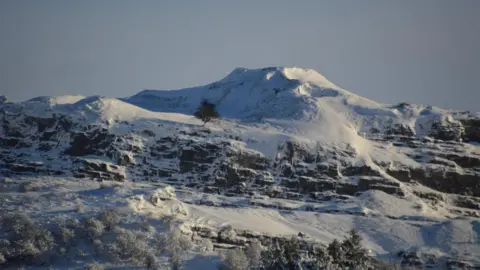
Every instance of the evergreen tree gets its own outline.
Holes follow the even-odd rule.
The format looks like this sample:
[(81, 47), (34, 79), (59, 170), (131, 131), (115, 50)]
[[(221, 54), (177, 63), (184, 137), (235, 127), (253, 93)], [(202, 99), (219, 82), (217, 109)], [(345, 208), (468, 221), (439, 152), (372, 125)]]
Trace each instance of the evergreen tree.
[(302, 257), (301, 255), (300, 244), (297, 238), (293, 237), (282, 244), (277, 239), (269, 246), (267, 250), (262, 253), (262, 261), (263, 265), (266, 270), (294, 270), (301, 269)]
[(312, 247), (311, 254), (313, 260), (312, 265), (312, 270), (319, 270), (328, 269), (331, 263), (331, 258), (329, 255), (323, 248), (319, 247)]
[(285, 266), (285, 258), (283, 258), (283, 252), (277, 240), (274, 240), (267, 248), (263, 253), (262, 251), (262, 263), (265, 269), (266, 270), (273, 270), (277, 269), (282, 270), (286, 269)]
[(350, 268), (364, 269), (367, 268), (368, 258), (367, 252), (362, 246), (361, 242), (362, 238), (358, 232), (354, 228), (349, 232), (349, 236), (343, 241), (341, 246), (344, 256), (345, 256), (343, 265)]
[(332, 241), (327, 248), (328, 254), (332, 259), (332, 261), (334, 264), (341, 265), (343, 261), (344, 257), (344, 256), (341, 244), (337, 239), (336, 239)]
[(219, 115), (217, 111), (216, 112), (215, 104), (210, 103), (206, 100), (203, 100), (197, 110), (194, 114), (194, 116), (200, 119), (204, 122), (204, 125), (208, 122), (212, 120), (212, 119), (219, 118)]
[(291, 237), (287, 242), (283, 244), (283, 254), (286, 259), (288, 269), (300, 269), (300, 265), (302, 257), (301, 255), (300, 244), (297, 238), (295, 237)]

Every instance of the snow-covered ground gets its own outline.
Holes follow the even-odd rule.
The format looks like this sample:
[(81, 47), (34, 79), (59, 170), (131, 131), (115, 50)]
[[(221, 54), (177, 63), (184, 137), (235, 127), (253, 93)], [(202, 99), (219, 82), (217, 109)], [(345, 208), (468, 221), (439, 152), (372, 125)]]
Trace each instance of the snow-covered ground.
[[(176, 190), (166, 185), (145, 183), (125, 183), (121, 185), (114, 182), (97, 183), (92, 181), (76, 181), (72, 179), (50, 178), (24, 178), (18, 179), (3, 179), (1, 183), (0, 204), (4, 213), (13, 212), (23, 212), (42, 223), (50, 223), (57, 220), (93, 215), (109, 208), (119, 208), (128, 217), (127, 223), (135, 224), (141, 220), (146, 220), (159, 231), (166, 229), (163, 220), (168, 219), (190, 237), (193, 227), (221, 228), (230, 225), (235, 229), (246, 230), (273, 236), (285, 236), (296, 235), (300, 232), (304, 233), (308, 239), (326, 244), (335, 239), (342, 240), (352, 228), (357, 229), (364, 238), (363, 244), (370, 250), (371, 255), (386, 259), (395, 260), (395, 254), (402, 250), (421, 249), (421, 254), (436, 255), (439, 266), (443, 256), (450, 257), (479, 264), (480, 244), (480, 223), (479, 219), (465, 218), (445, 219), (441, 213), (417, 202), (397, 198), (379, 191), (370, 191), (347, 203), (305, 203), (278, 199), (227, 197), (196, 193), (192, 194), (190, 190)], [(196, 250), (184, 255), (186, 266), (190, 265), (193, 258), (206, 264), (204, 269), (211, 269), (220, 261), (214, 252), (200, 252)], [(26, 192), (18, 192), (19, 184), (27, 182), (32, 184), (31, 190)], [(108, 266), (114, 266), (104, 258), (96, 256), (93, 260), (104, 263)], [(77, 264), (81, 264), (92, 257), (75, 258)], [(55, 267), (68, 268), (65, 261), (58, 261)], [(262, 202), (262, 206), (251, 206), (252, 201)], [(152, 200), (153, 196), (168, 200)], [(190, 269), (202, 269), (193, 264)], [(83, 209), (80, 213), (77, 209), (80, 204)]]

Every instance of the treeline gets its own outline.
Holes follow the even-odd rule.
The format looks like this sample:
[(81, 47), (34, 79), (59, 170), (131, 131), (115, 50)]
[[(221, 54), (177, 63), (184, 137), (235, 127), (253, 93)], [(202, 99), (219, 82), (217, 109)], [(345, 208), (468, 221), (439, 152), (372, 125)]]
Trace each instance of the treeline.
[(303, 270), (338, 269), (374, 269), (371, 258), (368, 256), (368, 252), (361, 244), (362, 238), (356, 230), (352, 229), (347, 237), (342, 242), (335, 240), (329, 244), (326, 248), (313, 244), (306, 244), (295, 237), (289, 239), (284, 241), (280, 240), (274, 240), (265, 246), (263, 246), (258, 242), (252, 242), (246, 249), (236, 249), (228, 251), (223, 257), (224, 262), (220, 267), (221, 270), (245, 270), (249, 269), (256, 270)]

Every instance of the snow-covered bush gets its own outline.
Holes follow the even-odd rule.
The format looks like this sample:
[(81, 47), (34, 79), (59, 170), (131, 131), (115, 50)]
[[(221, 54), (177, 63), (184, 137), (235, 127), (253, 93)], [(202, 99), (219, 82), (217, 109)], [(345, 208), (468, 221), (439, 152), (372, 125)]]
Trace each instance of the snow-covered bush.
[(192, 244), (191, 240), (187, 236), (183, 235), (180, 229), (176, 228), (167, 235), (163, 237), (161, 243), (163, 246), (163, 248), (167, 253), (170, 258), (172, 265), (172, 269), (179, 269), (181, 265), (182, 259), (181, 259), (184, 252), (191, 248)]
[(203, 238), (197, 243), (198, 247), (198, 250), (203, 253), (210, 252), (214, 250), (214, 247), (212, 241), (208, 239)]
[(161, 201), (168, 200), (172, 200), (176, 198), (176, 196), (175, 189), (171, 186), (166, 186), (166, 187), (155, 190), (151, 196), (150, 201), (153, 205), (157, 206), (161, 204)]
[(80, 229), (83, 229), (83, 225), (76, 219), (72, 218), (66, 220), (62, 219), (55, 222), (52, 227), (52, 234), (54, 235), (57, 245), (59, 249), (63, 249), (63, 251), (60, 251), (61, 254), (66, 252), (70, 247), (75, 245), (77, 241), (76, 242), (76, 237), (82, 234)]
[(87, 237), (92, 240), (96, 239), (101, 236), (104, 232), (105, 228), (105, 225), (100, 221), (96, 219), (92, 218), (88, 218), (84, 221), (83, 228), (84, 232)]
[(219, 267), (220, 270), (246, 270), (250, 269), (249, 264), (249, 260), (242, 249), (237, 248), (237, 249), (228, 250), (222, 257), (224, 262)]
[(233, 241), (236, 237), (236, 232), (231, 225), (228, 225), (224, 227), (220, 229), (220, 230), (218, 233), (218, 238), (223, 241)]
[(107, 244), (109, 253), (118, 259), (135, 263), (140, 263), (145, 261), (148, 254), (149, 245), (145, 236), (138, 232), (134, 232), (130, 230), (124, 229), (116, 229), (115, 232), (115, 240), (111, 243)]
[(82, 213), (86, 210), (85, 209), (84, 205), (80, 202), (78, 202), (75, 206), (75, 212), (80, 213)]
[(108, 230), (112, 230), (121, 220), (121, 218), (117, 210), (113, 208), (112, 209), (108, 209), (100, 213), (100, 221), (105, 225), (105, 229)]
[[(158, 222), (131, 223), (127, 224), (123, 223), (123, 219), (118, 218), (117, 211), (110, 209), (95, 217), (85, 215), (85, 219), (66, 219), (62, 216), (57, 218), (48, 216), (48, 223), (36, 224), (27, 216), (23, 214), (0, 214), (0, 268), (10, 268), (29, 267), (40, 264), (44, 267), (55, 266), (56, 260), (62, 257), (61, 262), (73, 255), (82, 259), (86, 269), (103, 269), (103, 265), (92, 263), (92, 259), (105, 259), (117, 264), (122, 264), (127, 267), (143, 267), (149, 269), (158, 269), (162, 261), (169, 259), (172, 265), (172, 269), (180, 269), (185, 253), (192, 248), (192, 242), (189, 237), (177, 228), (167, 233), (161, 231), (168, 226), (162, 224), (161, 228), (157, 227)], [(146, 233), (138, 227), (139, 231), (131, 230), (131, 225), (143, 225), (149, 224), (149, 228)], [(201, 243), (206, 245), (206, 251), (211, 251), (213, 247), (210, 241), (206, 240)], [(112, 229), (106, 231), (106, 225)]]
[(245, 252), (246, 256), (248, 257), (249, 263), (251, 269), (258, 269), (261, 265), (261, 259), (262, 247), (261, 243), (257, 240), (254, 240), (246, 247)]
[(59, 234), (60, 240), (61, 243), (66, 246), (69, 246), (70, 242), (74, 239), (75, 235), (75, 231), (72, 229), (61, 227), (60, 230)]
[(47, 259), (49, 252), (54, 248), (55, 244), (54, 239), (51, 232), (36, 224), (27, 216), (23, 214), (10, 214), (2, 217), (0, 222), (5, 238), (0, 243), (0, 252), (3, 257), (3, 261), (7, 262), (11, 260), (16, 261), (24, 261), (41, 262)]

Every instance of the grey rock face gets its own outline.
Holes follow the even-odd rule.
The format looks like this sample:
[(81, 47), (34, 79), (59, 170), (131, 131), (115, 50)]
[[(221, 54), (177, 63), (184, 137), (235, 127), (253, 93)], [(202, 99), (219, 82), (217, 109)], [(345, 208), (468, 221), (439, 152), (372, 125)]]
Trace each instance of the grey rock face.
[[(217, 193), (233, 196), (246, 196), (254, 193), (296, 200), (324, 200), (336, 193), (339, 199), (357, 195), (368, 190), (378, 190), (400, 197), (405, 196), (405, 187), (411, 185), (422, 185), (442, 193), (459, 194), (454, 203), (459, 207), (477, 210), (480, 196), (480, 156), (468, 151), (468, 144), (460, 139), (473, 141), (478, 139), (478, 119), (468, 119), (460, 121), (433, 122), (431, 138), (417, 138), (412, 129), (404, 125), (394, 125), (384, 131), (376, 130), (372, 140), (392, 144), (395, 148), (403, 150), (418, 166), (378, 162), (374, 165), (358, 165), (353, 162), (357, 154), (353, 148), (328, 147), (320, 146), (312, 150), (295, 141), (286, 141), (279, 145), (276, 157), (268, 157), (259, 152), (245, 147), (240, 137), (215, 134), (205, 127), (192, 127), (161, 136), (150, 130), (143, 128), (136, 129), (129, 123), (119, 123), (130, 131), (118, 133), (101, 124), (86, 124), (68, 116), (54, 113), (44, 117), (27, 115), (20, 110), (10, 110), (8, 106), (0, 108), (0, 145), (2, 156), (0, 163), (0, 172), (5, 175), (30, 174), (59, 175), (98, 180), (160, 181), (189, 187), (204, 192)], [(433, 195), (425, 199), (441, 201)]]

